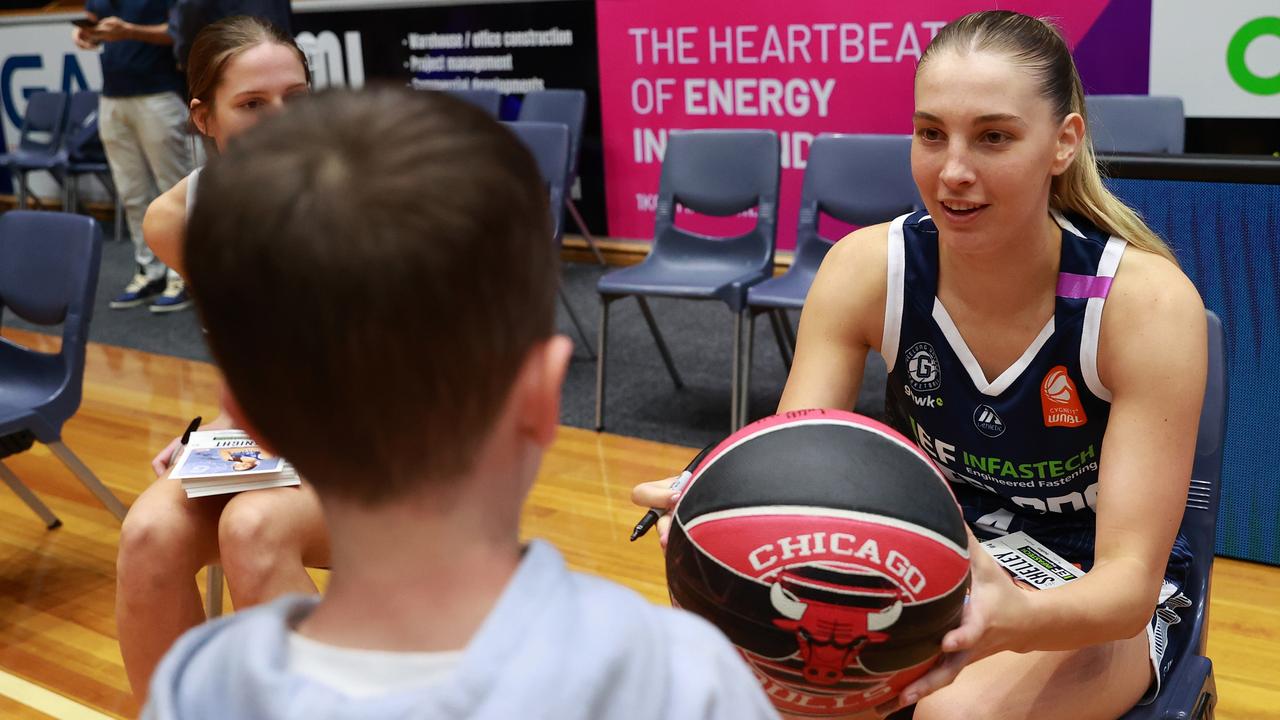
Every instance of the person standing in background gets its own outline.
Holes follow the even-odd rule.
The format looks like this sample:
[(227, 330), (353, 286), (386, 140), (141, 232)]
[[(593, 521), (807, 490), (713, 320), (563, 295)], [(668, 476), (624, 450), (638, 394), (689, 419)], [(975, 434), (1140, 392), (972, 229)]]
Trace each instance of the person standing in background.
[(114, 310), (135, 307), (153, 298), (152, 312), (172, 312), (191, 306), (182, 278), (157, 259), (142, 239), (142, 222), (150, 201), (192, 172), (195, 158), (187, 134), (188, 110), (184, 99), (185, 83), (173, 59), (167, 17), (175, 0), (87, 0), (85, 10), (97, 24), (91, 28), (74, 27), (73, 40), (80, 49), (101, 48), (103, 84), (99, 113), (100, 134), (117, 191), (121, 194), (138, 267), (136, 273), (110, 305)]
[(201, 30), (211, 24), (227, 17), (242, 15), (254, 17), (266, 20), (292, 38), (290, 0), (176, 0), (170, 9), (168, 23), (168, 33), (172, 40), (174, 56), (179, 70), (185, 71), (192, 44)]

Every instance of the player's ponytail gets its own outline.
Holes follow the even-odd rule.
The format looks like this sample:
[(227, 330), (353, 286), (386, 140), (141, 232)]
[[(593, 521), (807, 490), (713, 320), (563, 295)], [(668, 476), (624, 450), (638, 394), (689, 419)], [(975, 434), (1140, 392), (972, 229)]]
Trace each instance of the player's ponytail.
[[(1079, 113), (1088, 127), (1083, 87), (1066, 43), (1056, 28), (1048, 21), (1009, 11), (984, 11), (967, 15), (943, 27), (925, 51), (917, 68), (917, 73), (934, 55), (947, 50), (960, 52), (989, 51), (1004, 54), (1031, 73), (1039, 82), (1043, 96), (1050, 101), (1058, 121), (1072, 113)], [(1134, 246), (1177, 262), (1167, 244), (1145, 224), (1141, 217), (1106, 188), (1102, 181), (1091, 139), (1086, 133), (1072, 163), (1064, 173), (1053, 178), (1048, 204), (1056, 210), (1078, 213), (1106, 232), (1124, 239)]]

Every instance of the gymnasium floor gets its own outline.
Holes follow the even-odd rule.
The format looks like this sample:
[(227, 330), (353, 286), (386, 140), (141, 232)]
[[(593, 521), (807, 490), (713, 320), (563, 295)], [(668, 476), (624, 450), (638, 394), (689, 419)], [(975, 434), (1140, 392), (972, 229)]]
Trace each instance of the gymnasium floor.
[[(0, 718), (101, 718), (137, 716), (138, 708), (130, 696), (117, 645), (113, 610), (115, 553), (119, 530), (117, 522), (42, 446), (4, 461), (62, 517), (64, 527), (51, 532), (11, 493), (0, 489)], [(638, 481), (662, 477), (685, 463), (693, 451), (684, 447), (564, 427), (545, 463), (524, 515), (524, 535), (546, 538), (558, 545), (574, 568), (606, 576), (631, 587), (656, 602), (665, 602), (663, 571), (655, 541), (626, 542), (638, 514), (628, 501), (629, 488)], [(92, 343), (89, 349), (83, 402), (79, 414), (65, 426), (64, 440), (127, 504), (152, 480), (149, 459), (195, 415), (213, 416), (216, 376), (209, 364)], [(1280, 717), (1280, 569), (1221, 558), (1215, 563), (1208, 654), (1213, 659), (1220, 696), (1217, 717), (1227, 720)], [(56, 349), (56, 338), (6, 328), (4, 337), (43, 350)]]

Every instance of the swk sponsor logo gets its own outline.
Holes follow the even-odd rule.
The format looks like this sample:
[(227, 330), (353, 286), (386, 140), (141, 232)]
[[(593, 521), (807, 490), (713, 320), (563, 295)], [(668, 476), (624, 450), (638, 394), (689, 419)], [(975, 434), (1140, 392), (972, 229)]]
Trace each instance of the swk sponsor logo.
[(939, 408), (943, 406), (943, 399), (936, 397), (927, 395), (917, 394), (912, 391), (911, 387), (904, 385), (903, 388), (905, 395), (910, 398), (915, 405), (919, 407)]
[(1086, 425), (1087, 419), (1076, 386), (1070, 377), (1065, 366), (1059, 365), (1050, 370), (1042, 381), (1041, 394), (1044, 423), (1046, 427), (1076, 427)]

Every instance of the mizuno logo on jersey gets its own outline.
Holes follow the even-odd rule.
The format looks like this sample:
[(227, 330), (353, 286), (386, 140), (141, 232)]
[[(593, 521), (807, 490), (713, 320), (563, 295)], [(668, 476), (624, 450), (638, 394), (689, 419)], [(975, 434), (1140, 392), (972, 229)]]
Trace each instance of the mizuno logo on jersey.
[(993, 407), (983, 404), (976, 408), (973, 416), (973, 420), (976, 428), (984, 435), (991, 438), (997, 438), (1005, 432), (1005, 425), (1003, 420), (999, 416)]
[(1045, 427), (1077, 427), (1086, 424), (1087, 418), (1081, 404), (1076, 386), (1070, 377), (1065, 366), (1059, 365), (1050, 370), (1041, 383), (1041, 396)]

